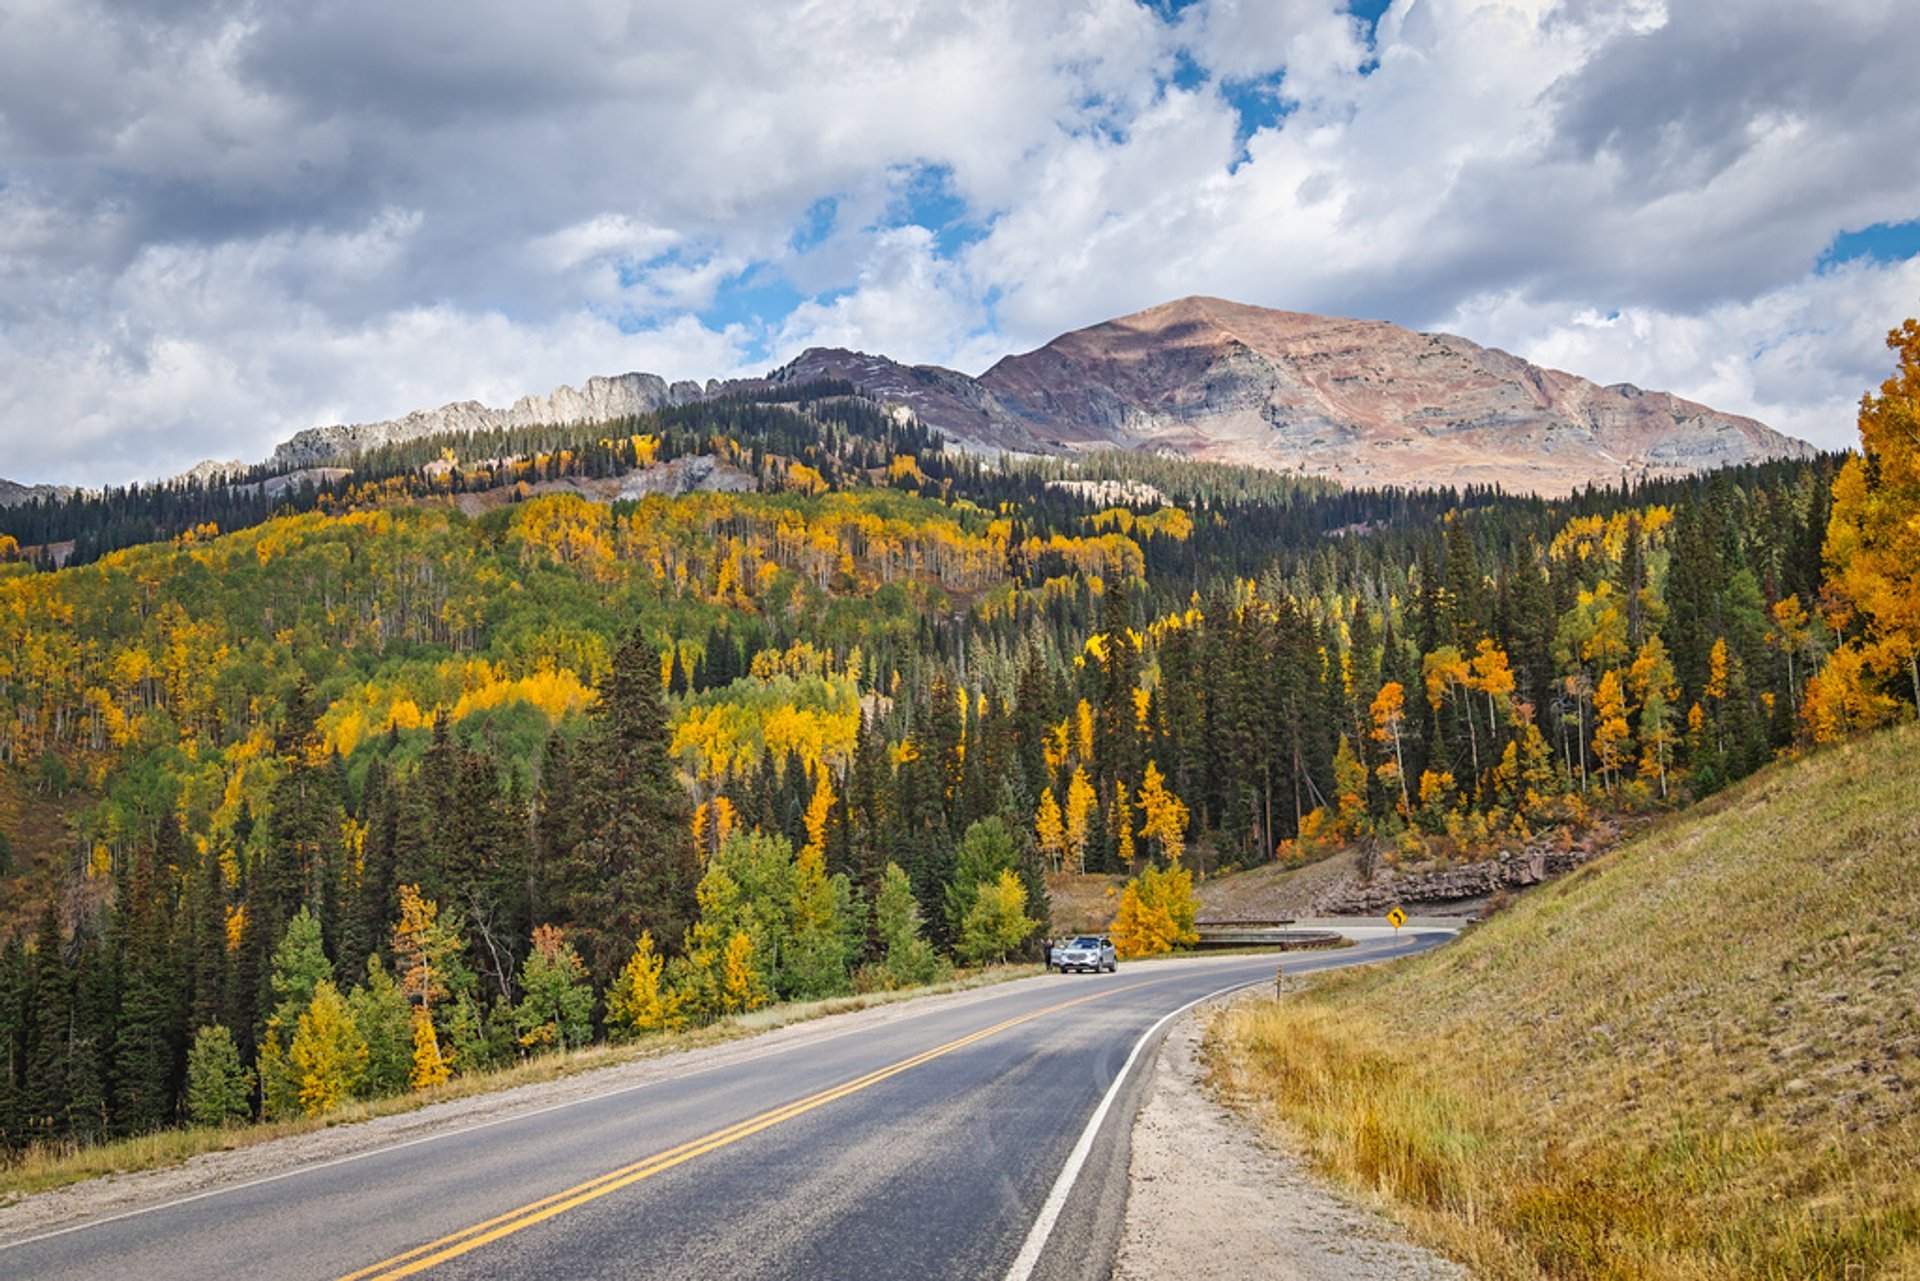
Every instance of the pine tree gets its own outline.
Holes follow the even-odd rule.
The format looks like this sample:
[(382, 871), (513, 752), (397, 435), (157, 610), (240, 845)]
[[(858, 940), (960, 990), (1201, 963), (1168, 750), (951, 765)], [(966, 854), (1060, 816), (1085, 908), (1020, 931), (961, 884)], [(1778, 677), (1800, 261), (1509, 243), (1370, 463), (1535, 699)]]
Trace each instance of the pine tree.
[(250, 1116), (254, 1074), (243, 1067), (236, 1042), (227, 1027), (216, 1025), (199, 1027), (188, 1054), (186, 1101), (188, 1115), (196, 1125), (219, 1126), (245, 1120)]
[(669, 737), (659, 687), (657, 653), (636, 633), (618, 650), (594, 711), (594, 732), (581, 746), (579, 792), (581, 841), (572, 851), (551, 852), (542, 872), (549, 880), (545, 899), (556, 918), (571, 921), (590, 974), (609, 982), (626, 960), (632, 939), (647, 931), (657, 938), (678, 938), (694, 915), (694, 890), (700, 876), (687, 821), (690, 808), (668, 754)]
[(53, 1138), (66, 1132), (66, 1103), (74, 1007), (73, 972), (67, 961), (58, 915), (51, 902), (41, 913), (29, 966), (29, 999), (25, 1011), (25, 1069), (22, 1084), (21, 1108), (30, 1137)]
[[(174, 1007), (179, 988), (171, 971), (171, 952), (156, 873), (155, 849), (143, 842), (135, 848), (121, 896), (117, 925), (123, 953), (118, 1025), (113, 1050), (115, 1088), (113, 1102), (116, 1131), (123, 1134), (145, 1134), (171, 1121), (174, 1111), (173, 1082), (175, 1068)], [(176, 835), (169, 847), (177, 847), (177, 826), (170, 815), (160, 825)]]
[(228, 1012), (229, 977), (228, 972), (229, 944), (225, 876), (218, 850), (209, 844), (202, 853), (188, 893), (186, 942), (191, 992), (188, 1020), (193, 1027), (223, 1025)]

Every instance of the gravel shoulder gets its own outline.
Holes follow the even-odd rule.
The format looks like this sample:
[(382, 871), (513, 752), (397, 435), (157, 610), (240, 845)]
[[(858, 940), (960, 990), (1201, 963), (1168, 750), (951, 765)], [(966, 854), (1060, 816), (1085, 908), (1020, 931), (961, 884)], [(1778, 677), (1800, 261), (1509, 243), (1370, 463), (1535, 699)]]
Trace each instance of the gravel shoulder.
[(1409, 1243), (1393, 1223), (1343, 1197), (1312, 1173), (1299, 1158), (1269, 1141), (1248, 1119), (1224, 1106), (1203, 1083), (1203, 1045), (1219, 1005), (1193, 1010), (1175, 1022), (1154, 1062), (1151, 1081), (1132, 1133), (1130, 1194), (1113, 1275), (1116, 1281), (1207, 1281), (1258, 1276), (1310, 1281), (1464, 1281), (1469, 1275), (1455, 1264)]

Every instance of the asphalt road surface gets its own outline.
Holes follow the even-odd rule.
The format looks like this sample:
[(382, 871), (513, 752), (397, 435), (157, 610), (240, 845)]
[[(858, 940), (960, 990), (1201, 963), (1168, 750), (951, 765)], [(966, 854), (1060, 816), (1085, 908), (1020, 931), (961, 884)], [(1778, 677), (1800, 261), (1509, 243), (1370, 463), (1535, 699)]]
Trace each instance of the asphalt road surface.
[(1410, 931), (1406, 939), (1372, 941), (1338, 952), (1123, 964), (1116, 975), (1051, 975), (992, 988), (986, 999), (924, 1012), (863, 1032), (463, 1131), (88, 1223), (0, 1249), (0, 1278), (150, 1281), (172, 1278), (586, 1278), (1106, 1278), (1126, 1198), (1129, 1129), (1145, 1074), (1135, 1061), (1152, 1053), (1169, 1014), (1222, 989), (1271, 981), (1278, 962), (1291, 974), (1408, 954), (1447, 937)]

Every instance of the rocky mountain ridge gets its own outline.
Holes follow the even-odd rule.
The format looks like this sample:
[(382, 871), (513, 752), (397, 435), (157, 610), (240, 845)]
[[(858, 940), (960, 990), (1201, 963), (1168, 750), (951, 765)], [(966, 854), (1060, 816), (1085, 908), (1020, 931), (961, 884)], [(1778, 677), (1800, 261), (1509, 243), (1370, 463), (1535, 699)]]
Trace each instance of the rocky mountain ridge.
[(446, 433), (494, 431), (533, 426), (566, 425), (619, 419), (701, 399), (720, 386), (714, 381), (704, 386), (691, 380), (671, 383), (655, 374), (632, 372), (614, 376), (594, 376), (578, 389), (564, 384), (547, 396), (524, 395), (509, 408), (494, 409), (472, 400), (451, 403), (435, 409), (414, 411), (400, 418), (373, 423), (319, 427), (303, 430), (274, 450), (272, 464), (289, 468), (310, 467), (346, 459), (355, 453), (417, 438)]
[(1069, 333), (1034, 351), (1004, 358), (978, 378), (931, 366), (904, 367), (864, 353), (810, 350), (774, 378), (846, 377), (870, 395), (908, 405), (924, 421), (966, 445), (1054, 454), (1096, 448), (1142, 449), (1332, 478), (1349, 485), (1501, 485), (1507, 489), (1560, 495), (1584, 484), (1684, 474), (1771, 458), (1812, 456), (1813, 447), (1749, 419), (1627, 384), (1603, 386), (1452, 335), (1418, 333), (1389, 323), (1305, 315), (1196, 296)]
[[(1626, 384), (1603, 386), (1452, 335), (1420, 333), (1384, 322), (1313, 316), (1193, 296), (1062, 335), (1037, 350), (1004, 358), (980, 376), (843, 349), (813, 348), (763, 378), (699, 384), (639, 372), (596, 378), (495, 409), (469, 399), (379, 422), (311, 428), (278, 445), (268, 465), (277, 471), (341, 467), (361, 451), (431, 435), (613, 420), (707, 399), (826, 378), (850, 381), (864, 396), (905, 409), (965, 450), (1057, 455), (1104, 448), (1144, 450), (1325, 477), (1350, 485), (1488, 485), (1555, 496), (1588, 484), (1679, 475), (1773, 458), (1811, 456), (1814, 448), (1748, 418)], [(0, 482), (0, 505), (71, 493), (71, 489)], [(239, 464), (207, 462), (178, 478), (217, 482), (242, 470)]]

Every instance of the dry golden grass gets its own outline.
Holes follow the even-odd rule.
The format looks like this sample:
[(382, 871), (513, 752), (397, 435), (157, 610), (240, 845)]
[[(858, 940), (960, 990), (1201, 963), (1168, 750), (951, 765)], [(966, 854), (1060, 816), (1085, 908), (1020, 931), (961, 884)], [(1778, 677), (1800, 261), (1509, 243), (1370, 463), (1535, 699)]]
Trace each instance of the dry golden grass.
[(177, 1164), (197, 1155), (239, 1148), (346, 1124), (412, 1111), (431, 1104), (574, 1076), (638, 1059), (674, 1053), (753, 1036), (795, 1023), (936, 994), (966, 990), (1036, 974), (1034, 965), (999, 965), (963, 973), (949, 982), (925, 987), (771, 1006), (707, 1026), (650, 1038), (626, 1046), (598, 1045), (531, 1058), (501, 1069), (454, 1077), (438, 1087), (396, 1096), (353, 1102), (316, 1117), (224, 1127), (185, 1127), (86, 1147), (68, 1144), (33, 1147), (0, 1165), (0, 1208), (25, 1195), (112, 1174), (127, 1173)]
[(1765, 771), (1723, 797), (1664, 821), (1620, 850), (1529, 896), (1448, 947), (1397, 967), (1332, 977), (1287, 1000), (1245, 1006), (1220, 1026), (1222, 1082), (1271, 1122), (1295, 1134), (1324, 1167), (1377, 1197), (1425, 1239), (1491, 1278), (1920, 1278), (1920, 727), (1907, 727)]

